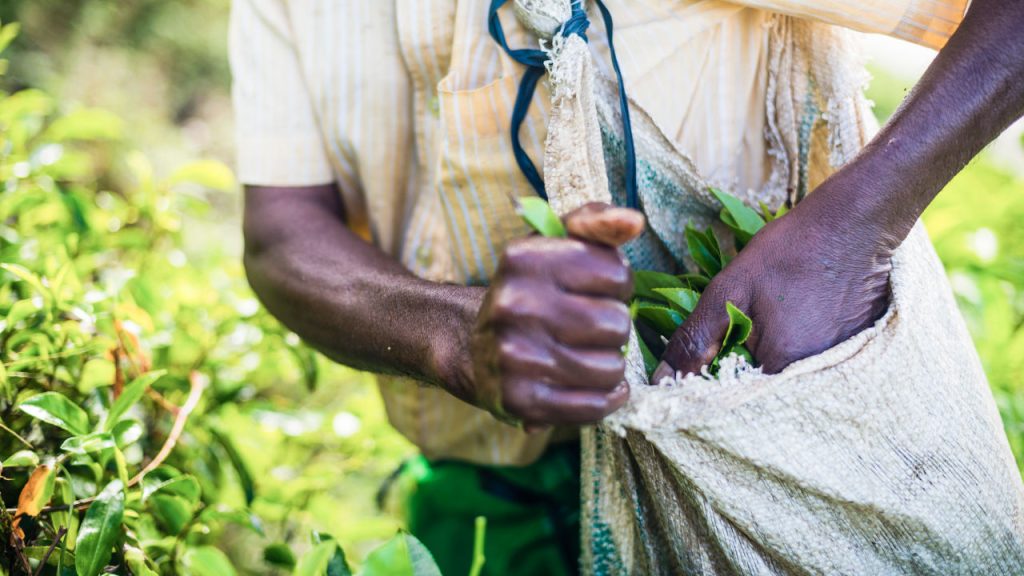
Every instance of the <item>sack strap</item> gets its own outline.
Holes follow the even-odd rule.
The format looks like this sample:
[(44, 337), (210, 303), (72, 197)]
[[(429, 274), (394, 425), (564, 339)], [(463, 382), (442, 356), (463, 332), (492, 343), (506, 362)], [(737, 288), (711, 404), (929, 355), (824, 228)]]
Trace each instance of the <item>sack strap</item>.
[[(508, 46), (498, 13), (498, 11), (508, 0), (492, 0), (489, 11), (489, 30), (492, 37), (506, 52), (511, 58), (528, 67), (520, 84), (513, 110), (511, 125), (511, 142), (516, 161), (522, 172), (541, 198), (548, 199), (543, 180), (521, 143), (519, 133), (540, 77), (547, 71), (545, 65), (550, 54), (540, 49), (513, 49)], [(635, 150), (625, 87), (613, 42), (613, 23), (611, 15), (602, 0), (595, 0), (605, 25), (612, 63), (617, 79), (624, 136), (626, 181), (626, 203), (631, 208), (638, 208)], [(557, 33), (564, 38), (575, 34), (587, 42), (586, 31), (590, 24), (583, 6), (583, 0), (572, 0), (570, 17)]]

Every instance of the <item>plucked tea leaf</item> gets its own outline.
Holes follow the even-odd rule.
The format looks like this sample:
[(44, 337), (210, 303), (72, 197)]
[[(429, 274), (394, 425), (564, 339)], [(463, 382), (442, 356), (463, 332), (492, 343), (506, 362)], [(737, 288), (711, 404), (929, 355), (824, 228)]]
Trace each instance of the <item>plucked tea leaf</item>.
[(75, 435), (86, 435), (89, 431), (89, 418), (85, 411), (62, 394), (55, 392), (44, 392), (20, 402), (19, 410), (37, 419), (61, 428)]
[(638, 319), (644, 321), (660, 334), (668, 339), (672, 335), (684, 319), (682, 315), (674, 309), (665, 306), (643, 303), (638, 306), (637, 311)]
[(764, 226), (765, 222), (757, 212), (745, 205), (742, 201), (735, 197), (712, 187), (711, 192), (723, 205), (725, 210), (730, 216), (737, 229), (740, 230), (751, 237), (755, 234)]
[(112, 546), (121, 532), (124, 513), (124, 488), (121, 480), (114, 480), (107, 485), (88, 508), (80, 528), (76, 544), (75, 565), (77, 576), (97, 576), (109, 562), (112, 556)]
[(697, 265), (708, 277), (712, 277), (721, 271), (721, 263), (719, 258), (720, 250), (718, 249), (717, 242), (713, 245), (709, 245), (707, 236), (703, 233), (695, 229), (691, 226), (687, 225), (685, 231), (685, 236), (689, 253), (691, 257)]
[(698, 292), (702, 292), (710, 283), (710, 279), (701, 274), (683, 274), (677, 276), (686, 287)]
[(681, 312), (685, 312), (687, 315), (693, 311), (699, 300), (700, 294), (693, 290), (688, 288), (659, 288), (654, 290), (673, 306), (672, 307)]
[(654, 291), (656, 288), (682, 288), (686, 286), (680, 278), (669, 274), (648, 270), (637, 270), (633, 272), (634, 284), (634, 296), (659, 301), (664, 301), (663, 296)]
[(722, 350), (744, 344), (750, 336), (752, 329), (752, 321), (748, 316), (731, 302), (727, 302), (726, 307), (729, 318), (729, 323), (723, 343)]
[(659, 363), (658, 358), (653, 354), (648, 346), (642, 338), (637, 338), (640, 348), (646, 372), (649, 378), (656, 369)]
[(519, 212), (522, 218), (540, 235), (546, 237), (566, 237), (567, 233), (561, 220), (546, 201), (538, 197), (522, 197), (517, 199)]

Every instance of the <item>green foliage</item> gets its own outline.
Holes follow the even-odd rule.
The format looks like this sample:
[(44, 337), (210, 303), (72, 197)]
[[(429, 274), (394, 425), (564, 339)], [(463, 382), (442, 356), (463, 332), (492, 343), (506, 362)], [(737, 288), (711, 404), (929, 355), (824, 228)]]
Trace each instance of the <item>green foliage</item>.
[[(314, 526), (335, 523), (362, 555), (375, 540), (395, 531), (395, 522), (372, 510), (374, 485), (411, 449), (387, 427), (379, 399), (369, 393), (369, 379), (332, 367), (326, 374), (351, 382), (351, 392), (323, 391), (316, 384), (325, 376), (317, 356), (260, 309), (247, 286), (238, 259), (219, 250), (219, 245), (194, 238), (196, 227), (217, 203), (234, 202), (235, 179), (226, 165), (207, 160), (190, 163), (164, 177), (124, 140), (127, 130), (117, 116), (94, 108), (64, 108), (42, 91), (30, 89), (0, 94), (0, 500), (0, 574), (99, 574), (107, 571), (133, 575), (267, 573), (289, 571), (307, 545), (300, 536)], [(348, 567), (339, 549), (328, 561), (327, 574), (343, 574)], [(307, 403), (336, 415), (333, 421), (303, 407)], [(357, 521), (339, 517), (340, 509), (351, 510)]]

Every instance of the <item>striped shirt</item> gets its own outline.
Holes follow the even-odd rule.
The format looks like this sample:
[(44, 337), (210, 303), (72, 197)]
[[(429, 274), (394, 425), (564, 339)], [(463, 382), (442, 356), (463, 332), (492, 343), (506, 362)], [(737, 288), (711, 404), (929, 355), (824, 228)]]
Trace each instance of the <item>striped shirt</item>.
[[(487, 26), (489, 0), (233, 0), (230, 45), (240, 181), (254, 185), (299, 186), (337, 182), (351, 228), (399, 260), (414, 273), (428, 280), (486, 284), (506, 244), (527, 232), (514, 210), (512, 198), (534, 193), (514, 162), (509, 135), (510, 117), (522, 71), (489, 37)], [(758, 188), (770, 174), (768, 147), (765, 141), (768, 32), (773, 13), (809, 18), (866, 32), (884, 33), (935, 48), (941, 47), (962, 18), (969, 0), (604, 0), (614, 17), (616, 47), (628, 93), (717, 186), (730, 190)], [(402, 378), (380, 377), (380, 386), (391, 423), (427, 455), (495, 464), (524, 464), (538, 457), (550, 439), (548, 434), (528, 435), (440, 391)], [(539, 86), (520, 134), (530, 158), (541, 159), (550, 103), (543, 81)], [(507, 8), (500, 13), (510, 47), (537, 47), (537, 43)], [(594, 18), (588, 34), (600, 71), (611, 77), (605, 32)]]

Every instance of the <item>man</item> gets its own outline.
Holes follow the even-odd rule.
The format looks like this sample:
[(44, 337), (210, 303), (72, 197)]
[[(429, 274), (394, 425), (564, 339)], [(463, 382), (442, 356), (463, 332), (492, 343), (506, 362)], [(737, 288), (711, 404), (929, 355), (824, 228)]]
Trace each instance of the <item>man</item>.
[[(590, 205), (565, 217), (570, 239), (529, 237), (510, 198), (533, 194), (509, 147), (509, 119), (522, 72), (489, 37), (487, 0), (303, 1), (235, 0), (232, 29), (240, 177), (246, 184), (246, 266), (252, 285), (271, 313), (335, 361), (382, 374), (380, 384), (391, 422), (425, 454), (409, 471), (418, 484), (410, 502), (410, 529), (430, 547), (445, 574), (463, 574), (469, 567), (473, 515), (489, 516), (487, 574), (572, 574), (576, 563), (578, 474), (572, 427), (601, 420), (628, 400), (621, 349), (629, 332), (630, 271), (617, 249), (644, 231), (643, 215), (629, 209)], [(755, 319), (749, 349), (769, 373), (830, 347), (870, 325), (886, 308), (889, 258), (930, 200), (975, 154), (1024, 111), (1024, 0), (975, 0), (960, 23), (966, 0), (879, 3), (754, 1), (732, 3), (702, 0), (608, 0), (627, 91), (703, 172), (727, 189), (757, 189), (767, 178), (771, 156), (765, 141), (766, 48), (774, 11), (899, 36), (944, 49), (892, 120), (856, 159), (827, 179), (785, 217), (767, 226), (711, 284), (694, 313), (671, 340), (654, 380), (675, 371), (696, 372), (714, 356), (727, 324), (724, 301), (732, 301)], [(541, 85), (520, 134), (530, 157), (541, 157), (549, 98)], [(500, 12), (510, 47), (535, 47), (537, 42), (506, 8)], [(606, 31), (590, 29), (591, 47), (607, 61)]]

